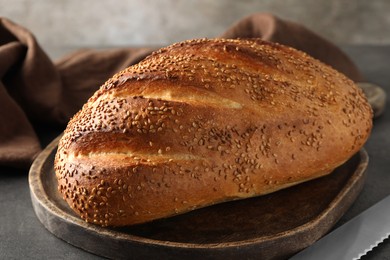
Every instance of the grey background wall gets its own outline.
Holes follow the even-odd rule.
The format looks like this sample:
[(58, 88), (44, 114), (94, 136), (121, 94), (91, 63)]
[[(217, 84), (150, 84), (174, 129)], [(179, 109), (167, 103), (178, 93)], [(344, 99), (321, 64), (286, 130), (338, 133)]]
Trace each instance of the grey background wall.
[(146, 44), (155, 45), (164, 45), (189, 38), (217, 36), (233, 23), (243, 17), (255, 12), (271, 12), (283, 18), (298, 22), (336, 43), (341, 44), (390, 44), (390, 0), (252, 0), (129, 0), (125, 1), (115, 0), (0, 0), (0, 15), (7, 17), (31, 30), (36, 36), (43, 47), (49, 48), (65, 46), (69, 47), (142, 45)]

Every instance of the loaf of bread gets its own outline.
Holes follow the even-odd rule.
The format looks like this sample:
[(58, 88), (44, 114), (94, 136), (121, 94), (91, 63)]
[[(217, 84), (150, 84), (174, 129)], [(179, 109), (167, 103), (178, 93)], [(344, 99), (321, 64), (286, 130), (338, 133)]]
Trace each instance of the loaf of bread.
[(284, 46), (259, 40), (202, 39), (181, 42), (159, 50), (139, 63), (116, 74), (103, 85), (70, 121), (59, 144), (55, 160), (55, 170), (58, 181), (58, 189), (72, 209), (84, 220), (104, 226), (120, 226), (136, 224), (184, 213), (208, 205), (266, 194), (328, 174), (355, 154), (363, 145), (369, 136), (372, 126), (372, 111), (362, 92), (351, 80), (328, 66), (300, 51)]

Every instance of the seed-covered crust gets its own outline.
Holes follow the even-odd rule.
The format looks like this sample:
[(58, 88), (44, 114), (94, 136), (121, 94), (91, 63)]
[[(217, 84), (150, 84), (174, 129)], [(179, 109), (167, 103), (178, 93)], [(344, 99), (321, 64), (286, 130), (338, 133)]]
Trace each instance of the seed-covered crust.
[(372, 126), (372, 111), (364, 96), (351, 80), (328, 66), (299, 51), (282, 45), (256, 40), (201, 39), (182, 42), (157, 51), (139, 63), (116, 74), (99, 89), (70, 121), (59, 144), (55, 162), (55, 169), (58, 180), (58, 189), (74, 211), (87, 221), (106, 226), (120, 226), (141, 223), (186, 212), (201, 207), (226, 201), (262, 195), (327, 174), (348, 159), (360, 149), (368, 137)]

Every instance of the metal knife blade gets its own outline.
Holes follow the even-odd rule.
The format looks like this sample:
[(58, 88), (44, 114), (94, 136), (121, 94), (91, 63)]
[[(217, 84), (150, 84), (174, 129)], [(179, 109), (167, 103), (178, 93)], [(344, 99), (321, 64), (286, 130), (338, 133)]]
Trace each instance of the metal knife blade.
[(295, 255), (290, 260), (323, 259), (335, 260), (352, 259), (359, 259), (375, 247), (384, 240), (390, 236), (390, 195), (385, 198), (349, 221), (340, 227), (331, 232), (307, 248)]

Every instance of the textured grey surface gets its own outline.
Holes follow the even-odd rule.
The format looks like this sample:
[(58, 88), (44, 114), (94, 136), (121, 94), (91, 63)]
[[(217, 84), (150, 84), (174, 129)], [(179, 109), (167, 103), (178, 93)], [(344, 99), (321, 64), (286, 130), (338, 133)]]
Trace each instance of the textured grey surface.
[[(0, 259), (100, 259), (97, 256), (90, 254), (68, 244), (57, 238), (45, 229), (35, 216), (30, 200), (27, 171), (0, 167)], [(386, 110), (382, 117), (375, 120), (372, 134), (366, 146), (370, 159), (367, 175), (367, 181), (358, 199), (339, 222), (338, 225), (344, 223), (383, 198), (390, 193), (390, 162), (389, 158), (390, 152), (390, 104), (388, 101)], [(384, 87), (389, 97), (390, 91), (390, 45), (381, 47), (367, 46), (352, 46), (345, 48), (361, 69), (368, 80)], [(386, 241), (362, 259), (368, 260), (375, 259), (390, 259), (390, 240)], [(38, 129), (44, 144), (46, 144), (59, 133), (59, 129), (44, 128)], [(63, 53), (62, 50), (55, 53)]]
[(28, 180), (27, 171), (9, 169), (2, 167), (0, 170), (0, 191), (1, 195), (0, 200), (0, 259), (35, 259), (39, 260), (44, 259), (99, 259), (96, 256), (76, 248), (57, 238), (44, 228), (35, 215), (31, 203), (28, 185)]
[(242, 0), (131, 0), (124, 1), (118, 0), (95, 1), (91, 0), (59, 0), (55, 1), (45, 0), (0, 0), (0, 15), (7, 17), (27, 27), (34, 33), (45, 48), (56, 46), (107, 46), (130, 45), (167, 45), (173, 42), (192, 38), (217, 36), (233, 23), (245, 16), (257, 12), (271, 12), (283, 18), (298, 22), (336, 43), (349, 44), (390, 44), (390, 0), (377, 0), (373, 1), (361, 0)]

